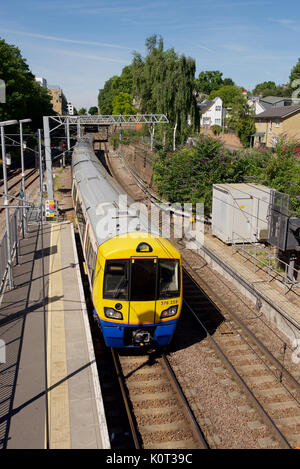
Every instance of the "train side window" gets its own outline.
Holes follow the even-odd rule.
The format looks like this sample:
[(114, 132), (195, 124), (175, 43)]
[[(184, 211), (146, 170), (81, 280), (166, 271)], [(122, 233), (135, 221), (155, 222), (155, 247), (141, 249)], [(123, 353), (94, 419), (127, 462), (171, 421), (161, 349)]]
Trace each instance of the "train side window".
[(93, 283), (95, 270), (96, 258), (96, 252), (93, 247), (92, 242), (91, 244), (90, 238), (88, 238), (87, 247), (87, 252), (86, 257), (87, 263), (87, 267), (89, 271), (91, 279), (92, 285)]
[(74, 205), (75, 205), (77, 193), (77, 187), (74, 183), (73, 186), (73, 199)]
[(81, 204), (79, 200), (78, 201), (76, 209), (76, 214), (80, 232), (82, 240), (84, 240), (84, 235), (85, 231), (86, 223), (83, 213)]

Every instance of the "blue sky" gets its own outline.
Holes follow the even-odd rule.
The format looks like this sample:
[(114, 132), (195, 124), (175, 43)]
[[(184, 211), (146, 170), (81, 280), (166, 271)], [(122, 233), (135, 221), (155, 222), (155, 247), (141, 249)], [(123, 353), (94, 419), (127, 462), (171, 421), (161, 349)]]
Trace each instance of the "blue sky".
[(0, 0), (0, 38), (19, 47), (32, 72), (47, 79), (48, 84), (61, 86), (66, 96), (77, 108), (97, 105), (98, 91), (111, 76), (120, 74), (124, 66), (130, 64), (134, 49), (145, 56), (145, 39), (155, 33), (163, 37), (165, 49), (173, 47), (177, 53), (192, 57), (196, 60), (197, 76), (201, 70), (220, 70), (224, 77), (231, 77), (236, 83), (251, 90), (258, 83), (271, 79), (278, 84), (287, 82), (291, 68), (296, 64), (300, 54), (300, 2), (295, 0), (190, 0), (179, 1), (175, 0), (51, 0)]

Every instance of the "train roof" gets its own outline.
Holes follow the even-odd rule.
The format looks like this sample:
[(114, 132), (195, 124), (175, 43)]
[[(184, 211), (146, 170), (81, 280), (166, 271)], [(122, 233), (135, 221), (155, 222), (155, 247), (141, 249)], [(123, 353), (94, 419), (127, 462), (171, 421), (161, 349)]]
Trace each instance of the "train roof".
[(149, 218), (145, 213), (138, 209), (138, 204), (133, 205), (134, 201), (127, 195), (119, 184), (111, 177), (95, 154), (92, 144), (92, 138), (88, 136), (80, 138), (74, 149), (72, 158), (73, 174), (77, 182), (78, 187), (84, 206), (84, 210), (87, 215), (98, 245), (102, 244), (113, 237), (132, 232), (150, 232), (156, 235), (160, 235), (159, 229)]

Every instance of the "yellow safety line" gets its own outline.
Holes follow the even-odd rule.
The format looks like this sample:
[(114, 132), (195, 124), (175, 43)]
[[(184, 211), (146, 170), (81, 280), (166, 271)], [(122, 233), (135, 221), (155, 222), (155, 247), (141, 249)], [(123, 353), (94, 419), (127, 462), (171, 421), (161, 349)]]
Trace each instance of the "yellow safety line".
[(61, 236), (60, 225), (52, 223), (51, 228), (50, 255), (48, 303), (47, 338), (47, 365), (48, 389), (49, 435), (50, 449), (71, 449), (69, 402), (67, 375), (66, 345), (65, 332), (63, 290), (61, 266)]

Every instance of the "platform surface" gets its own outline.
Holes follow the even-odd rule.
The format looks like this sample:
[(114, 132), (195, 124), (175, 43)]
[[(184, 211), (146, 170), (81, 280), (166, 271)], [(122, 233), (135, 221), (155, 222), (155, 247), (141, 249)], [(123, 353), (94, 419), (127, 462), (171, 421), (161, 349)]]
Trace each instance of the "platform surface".
[(14, 289), (3, 294), (0, 307), (0, 338), (5, 344), (5, 363), (0, 363), (0, 448), (24, 448), (79, 449), (106, 448), (110, 447), (91, 335), (81, 281), (73, 229), (72, 224), (68, 223), (38, 224), (29, 227), (29, 232), (20, 245), (19, 265), (13, 267)]

